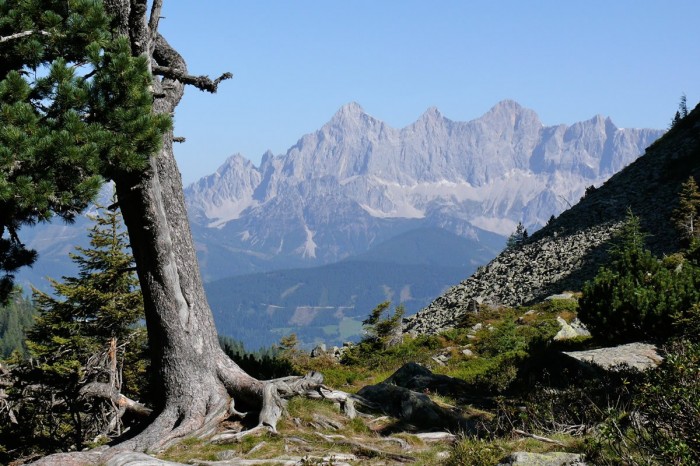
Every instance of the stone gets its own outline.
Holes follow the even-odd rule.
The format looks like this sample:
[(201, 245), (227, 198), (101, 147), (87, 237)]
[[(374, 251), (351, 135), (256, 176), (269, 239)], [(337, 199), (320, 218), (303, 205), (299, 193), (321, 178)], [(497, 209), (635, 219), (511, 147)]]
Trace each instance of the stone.
[(572, 358), (587, 367), (593, 366), (608, 370), (614, 370), (623, 365), (642, 371), (658, 366), (663, 361), (663, 357), (659, 354), (658, 349), (655, 345), (647, 343), (631, 343), (623, 345), (584, 351), (563, 352), (563, 354)]
[(440, 374), (435, 374), (427, 368), (416, 363), (407, 363), (400, 368), (382, 383), (391, 384), (419, 392), (427, 391), (447, 396), (452, 395), (459, 395), (469, 391), (470, 386), (463, 380)]
[(404, 321), (404, 331), (416, 334), (434, 334), (452, 328), (470, 312), (470, 303), (478, 296), (485, 303), (507, 306), (516, 306), (550, 297), (552, 299), (575, 299), (571, 293), (554, 293), (562, 289), (577, 289), (583, 281), (591, 278), (595, 273), (601, 260), (607, 256), (605, 245), (619, 228), (622, 222), (589, 226), (575, 230), (565, 235), (541, 237), (511, 252), (503, 253), (461, 283), (452, 287), (428, 306)]
[(311, 357), (319, 357), (323, 355), (327, 352), (327, 348), (325, 344), (321, 343), (315, 347), (314, 348), (311, 352)]
[(444, 367), (446, 366), (445, 362), (440, 359), (436, 356), (435, 356), (431, 358), (435, 363), (442, 367)]
[(425, 394), (416, 392), (390, 383), (383, 382), (379, 384), (366, 386), (356, 393), (363, 398), (379, 406), (384, 413), (420, 427), (464, 428), (463, 423), (457, 418), (449, 410), (438, 405)]
[(575, 453), (557, 452), (540, 453), (518, 452), (514, 452), (504, 458), (499, 462), (498, 466), (586, 466), (584, 455)]
[(574, 295), (571, 293), (561, 293), (557, 294), (554, 294), (546, 297), (545, 299), (546, 301), (557, 300), (565, 300), (574, 299)]
[(560, 331), (552, 338), (557, 341), (571, 339), (583, 336), (591, 336), (591, 334), (582, 322), (576, 317), (571, 323), (567, 323), (561, 316), (557, 316), (557, 321), (560, 326)]

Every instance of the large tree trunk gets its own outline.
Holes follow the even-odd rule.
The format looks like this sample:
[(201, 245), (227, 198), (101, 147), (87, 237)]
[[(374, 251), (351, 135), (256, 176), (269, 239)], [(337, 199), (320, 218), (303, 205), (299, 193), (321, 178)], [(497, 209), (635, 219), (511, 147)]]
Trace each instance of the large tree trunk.
[[(119, 203), (128, 231), (143, 294), (149, 341), (160, 392), (153, 422), (138, 436), (124, 444), (125, 448), (141, 451), (162, 449), (184, 436), (194, 435), (205, 436), (213, 434), (220, 421), (234, 412), (232, 398), (241, 399), (262, 409), (260, 423), (269, 425), (273, 429), (281, 410), (280, 391), (289, 391), (291, 382), (295, 383), (293, 391), (320, 385), (320, 379), (261, 382), (249, 376), (227, 357), (220, 348), (212, 314), (205, 296), (187, 216), (181, 179), (173, 154), (173, 135), (171, 130), (163, 136), (163, 145), (160, 153), (150, 158), (148, 169), (143, 172), (118, 174), (114, 179)], [(129, 37), (135, 55), (148, 55), (153, 72), (154, 112), (172, 114), (181, 99), (185, 83), (213, 92), (219, 80), (189, 76), (183, 59), (157, 31), (161, 0), (154, 0), (149, 20), (145, 0), (107, 0), (105, 4), (118, 20), (116, 31)]]

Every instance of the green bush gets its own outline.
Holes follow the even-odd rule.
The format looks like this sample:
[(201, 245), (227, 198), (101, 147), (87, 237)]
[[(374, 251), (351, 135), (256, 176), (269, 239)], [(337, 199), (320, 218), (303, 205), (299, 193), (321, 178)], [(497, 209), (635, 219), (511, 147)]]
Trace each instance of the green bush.
[(596, 464), (662, 464), (690, 466), (700, 464), (700, 344), (685, 340), (675, 340), (665, 347), (665, 360), (658, 369), (644, 374), (642, 379), (628, 385), (634, 392), (630, 403), (610, 409), (608, 405), (598, 403), (595, 409), (607, 416), (596, 427), (594, 435), (588, 439), (587, 456)]
[(559, 329), (559, 325), (551, 318), (538, 318), (530, 325), (519, 325), (515, 323), (512, 314), (506, 319), (484, 328), (477, 333), (473, 343), (474, 349), (479, 353), (480, 357), (461, 360), (444, 372), (451, 376), (459, 378), (475, 386), (475, 390), (486, 393), (501, 393), (509, 389), (518, 378), (531, 359), (540, 357), (547, 348), (552, 338)]
[(585, 284), (579, 304), (579, 317), (588, 327), (592, 334), (602, 340), (616, 343), (646, 339), (666, 339), (674, 334), (673, 317), (685, 314), (696, 303), (700, 301), (700, 269), (687, 260), (677, 263), (671, 260), (661, 262), (643, 247), (644, 239), (639, 226), (639, 219), (630, 214), (621, 232), (621, 243), (612, 253), (612, 261), (608, 267), (602, 267), (595, 278)]
[(657, 457), (664, 464), (700, 464), (700, 344), (684, 340), (671, 343), (667, 348), (665, 361), (658, 370), (650, 373), (646, 382), (641, 388), (636, 407), (644, 419), (640, 424), (642, 448), (649, 456)]
[(441, 347), (439, 337), (422, 335), (414, 338), (404, 335), (404, 341), (394, 346), (386, 347), (378, 340), (363, 341), (347, 350), (344, 355), (342, 361), (343, 365), (366, 368), (372, 371), (379, 371), (394, 370), (409, 362), (425, 363), (430, 360), (433, 351)]

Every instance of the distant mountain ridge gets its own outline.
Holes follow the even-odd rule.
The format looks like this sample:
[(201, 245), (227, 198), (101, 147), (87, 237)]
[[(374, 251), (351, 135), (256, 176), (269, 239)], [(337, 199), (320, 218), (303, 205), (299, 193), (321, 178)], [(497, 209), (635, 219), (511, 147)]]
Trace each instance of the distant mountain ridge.
[(484, 236), (480, 241), (470, 240), (438, 228), (421, 228), (404, 233), (373, 247), (364, 253), (333, 264), (300, 269), (289, 269), (229, 277), (207, 283), (205, 289), (219, 331), (244, 342), (250, 349), (278, 343), (281, 336), (294, 332), (302, 345), (309, 347), (320, 341), (330, 344), (341, 345), (344, 341), (360, 339), (362, 322), (377, 304), (386, 300), (403, 304), (407, 314), (411, 314), (430, 303), (434, 297), (490, 259), (505, 245), (502, 237), (493, 234)]
[[(343, 106), (320, 130), (304, 136), (283, 155), (265, 154), (259, 168), (239, 155), (232, 156), (214, 173), (185, 188), (194, 230), (222, 248), (249, 256), (251, 270), (265, 270), (265, 260), (291, 266), (308, 266), (329, 263), (364, 252), (372, 245), (414, 228), (438, 227), (475, 240), (485, 231), (507, 236), (521, 220), (531, 229), (540, 227), (570, 204), (575, 203), (589, 185), (598, 185), (634, 159), (663, 132), (657, 129), (618, 129), (609, 118), (599, 116), (571, 125), (543, 126), (535, 112), (512, 101), (502, 101), (481, 117), (465, 123), (445, 119), (435, 107), (427, 110), (415, 123), (398, 130), (365, 113), (356, 102)], [(206, 262), (208, 252), (202, 248), (201, 255)]]

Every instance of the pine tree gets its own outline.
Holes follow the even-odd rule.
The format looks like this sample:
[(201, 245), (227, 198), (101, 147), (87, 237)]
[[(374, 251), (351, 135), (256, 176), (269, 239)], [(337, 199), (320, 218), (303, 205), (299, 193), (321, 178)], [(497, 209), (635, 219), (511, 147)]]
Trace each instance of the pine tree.
[(116, 170), (136, 171), (145, 168), (149, 155), (160, 147), (162, 134), (171, 124), (168, 116), (152, 114), (151, 78), (145, 57), (132, 57), (128, 40), (115, 38), (101, 3), (90, 0), (63, 1), (59, 0), (24, 1), (9, 0), (0, 2), (0, 179), (0, 274), (0, 299), (6, 298), (12, 289), (13, 275), (16, 270), (35, 261), (36, 252), (27, 248), (20, 239), (20, 228), (58, 216), (70, 222), (95, 197), (105, 179)]
[(656, 258), (644, 245), (645, 235), (641, 229), (639, 218), (628, 212), (627, 219), (619, 234), (619, 242), (611, 251), (611, 262), (599, 270), (595, 278), (584, 285), (583, 294), (579, 302), (579, 316), (595, 336), (611, 342), (622, 342), (669, 338), (676, 330), (673, 322), (687, 314), (694, 304), (700, 301), (700, 269), (687, 261), (677, 264), (672, 261), (664, 262)]
[(700, 190), (692, 175), (688, 180), (681, 185), (681, 189), (679, 196), (678, 206), (673, 213), (672, 219), (683, 241), (689, 244), (700, 238)]
[(687, 101), (687, 97), (685, 93), (684, 92), (681, 96), (679, 104), (679, 113), (681, 118), (685, 118), (688, 114)]
[(127, 235), (121, 224), (120, 213), (99, 208), (101, 215), (91, 216), (95, 224), (89, 231), (90, 248), (78, 248), (69, 256), (79, 267), (78, 277), (64, 277), (62, 282), (51, 280), (56, 297), (34, 290), (34, 299), (40, 314), (33, 328), (29, 331), (27, 344), (34, 362), (27, 381), (40, 385), (61, 403), (43, 413), (34, 413), (40, 417), (47, 416), (35, 427), (41, 431), (33, 433), (33, 437), (42, 439), (55, 448), (82, 447), (84, 442), (100, 434), (108, 434), (112, 426), (116, 426), (114, 416), (109, 416), (100, 403), (87, 407), (80, 394), (80, 388), (90, 381), (111, 382), (119, 392), (138, 393), (145, 369), (143, 358), (144, 330), (134, 326), (144, 317), (142, 299), (133, 265), (133, 259), (128, 250)]
[(26, 355), (25, 338), (25, 333), (28, 328), (32, 326), (36, 313), (31, 300), (24, 296), (23, 292), (20, 288), (16, 288), (9, 297), (8, 303), (0, 308), (0, 359), (10, 356), (13, 352), (17, 351), (21, 355)]
[(391, 304), (389, 300), (377, 305), (371, 312), (367, 319), (362, 322), (366, 335), (363, 340), (369, 343), (375, 343), (382, 348), (391, 347), (401, 342), (401, 324), (405, 309), (403, 305), (396, 306), (393, 314), (388, 315), (388, 310)]
[(687, 101), (687, 97), (685, 93), (683, 93), (680, 98), (678, 109), (675, 114), (671, 122), (670, 127), (671, 129), (675, 126), (684, 118), (688, 115)]
[(528, 233), (522, 222), (519, 222), (514, 233), (508, 238), (506, 248), (511, 249), (518, 247), (529, 237)]

